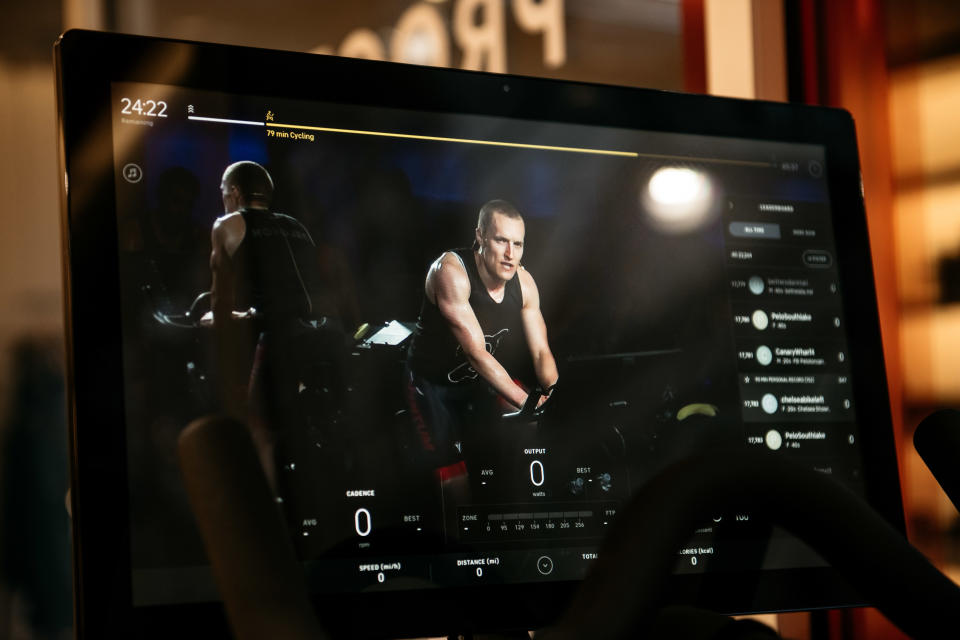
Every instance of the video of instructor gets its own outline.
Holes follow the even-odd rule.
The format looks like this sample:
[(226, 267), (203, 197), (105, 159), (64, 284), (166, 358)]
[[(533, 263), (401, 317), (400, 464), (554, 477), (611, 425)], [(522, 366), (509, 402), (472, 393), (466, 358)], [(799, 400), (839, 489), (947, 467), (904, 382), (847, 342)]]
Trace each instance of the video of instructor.
[[(816, 363), (759, 362), (794, 345), (828, 353), (845, 338), (805, 335), (796, 305), (823, 308), (831, 271), (786, 267), (764, 270), (734, 261), (758, 242), (787, 240), (789, 226), (759, 221), (756, 203), (792, 202), (824, 251), (831, 249), (826, 188), (813, 172), (785, 173), (777, 158), (817, 156), (810, 147), (656, 134), (460, 115), (433, 115), (231, 96), (164, 87), (165, 120), (115, 116), (114, 122), (133, 565), (136, 570), (203, 564), (203, 550), (185, 499), (176, 460), (176, 436), (192, 419), (209, 414), (230, 414), (246, 425), (300, 558), (361, 587), (402, 577), (423, 584), (463, 584), (458, 572), (481, 576), (473, 556), (482, 551), (487, 572), (505, 582), (527, 580), (522, 563), (539, 563), (533, 577), (576, 578), (586, 570), (556, 559), (572, 549), (587, 559), (632, 492), (671, 462), (698, 451), (747, 446), (794, 421), (783, 395), (760, 393), (756, 420), (746, 413), (754, 388), (744, 364), (772, 371), (825, 373)], [(784, 293), (767, 329), (753, 309), (757, 286), (773, 297), (777, 280), (815, 292), (805, 300)], [(829, 392), (824, 425), (851, 420)], [(842, 468), (856, 466), (844, 453), (803, 449)], [(143, 94), (145, 86), (115, 85), (115, 96)]]

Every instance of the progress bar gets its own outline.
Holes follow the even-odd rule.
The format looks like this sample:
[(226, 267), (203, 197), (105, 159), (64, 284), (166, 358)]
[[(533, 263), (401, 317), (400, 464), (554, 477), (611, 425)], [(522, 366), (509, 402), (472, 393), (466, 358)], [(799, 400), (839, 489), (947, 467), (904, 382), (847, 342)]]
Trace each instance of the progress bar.
[(432, 141), (446, 142), (529, 149), (591, 154), (624, 157), (638, 157), (638, 153), (632, 152), (572, 147), (530, 144), (473, 139), (442, 137), (363, 130), (346, 129), (274, 123), (266, 123), (266, 127), (271, 127), (337, 133)]
[(245, 125), (256, 126), (264, 126), (264, 122), (229, 119), (197, 116), (189, 115), (187, 119), (198, 121)]
[(716, 158), (686, 156), (664, 154), (644, 153), (634, 154), (640, 157), (657, 159), (680, 160), (697, 162), (716, 163), (764, 167), (775, 167), (776, 163), (761, 161), (739, 160)]
[(256, 126), (283, 129), (295, 129), (313, 131), (417, 140), (446, 142), (539, 150), (579, 153), (620, 157), (661, 159), (764, 167), (776, 166), (771, 162), (696, 157), (666, 154), (646, 153), (587, 148), (522, 143), (422, 135), (366, 130), (349, 129), (303, 125), (206, 117), (189, 115), (187, 119), (198, 121)]

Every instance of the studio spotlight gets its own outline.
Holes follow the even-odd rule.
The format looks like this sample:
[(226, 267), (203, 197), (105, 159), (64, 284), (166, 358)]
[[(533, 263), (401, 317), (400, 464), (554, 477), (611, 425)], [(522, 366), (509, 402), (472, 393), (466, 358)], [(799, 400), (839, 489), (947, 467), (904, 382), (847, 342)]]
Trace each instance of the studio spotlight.
[(705, 173), (691, 168), (681, 167), (663, 167), (654, 172), (643, 191), (641, 197), (642, 204), (647, 213), (652, 224), (662, 231), (678, 233), (691, 231), (700, 227), (707, 221), (713, 199), (713, 187), (709, 178)]

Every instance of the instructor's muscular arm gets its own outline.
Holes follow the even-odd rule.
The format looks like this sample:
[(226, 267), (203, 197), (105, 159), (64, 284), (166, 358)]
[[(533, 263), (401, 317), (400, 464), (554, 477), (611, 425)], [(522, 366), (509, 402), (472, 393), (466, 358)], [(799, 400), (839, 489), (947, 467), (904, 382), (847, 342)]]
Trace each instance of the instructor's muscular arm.
[(496, 358), (487, 351), (485, 338), (478, 320), (469, 302), (470, 286), (468, 275), (459, 261), (453, 254), (447, 253), (442, 256), (432, 265), (427, 277), (425, 288), (428, 299), (434, 301), (463, 350), (470, 365), (481, 376), (501, 395), (517, 407), (521, 407), (528, 395), (516, 384)]
[(242, 350), (237, 348), (240, 338), (236, 324), (230, 320), (235, 299), (236, 275), (232, 258), (238, 244), (236, 240), (237, 222), (230, 215), (219, 218), (213, 226), (211, 238), (212, 248), (210, 263), (212, 277), (211, 292), (211, 308), (215, 339), (217, 366), (220, 373), (218, 389), (223, 408), (230, 416), (245, 421), (246, 413), (243, 391), (249, 374), (249, 366), (243, 367)]
[(246, 226), (241, 214), (232, 213), (217, 219), (212, 227), (211, 236), (212, 249), (210, 263), (212, 277), (211, 292), (211, 309), (213, 313), (214, 323), (222, 326), (231, 320), (235, 299), (235, 277), (232, 258), (245, 234)]
[(522, 266), (518, 271), (523, 299), (522, 318), (525, 334), (530, 350), (538, 380), (543, 389), (549, 389), (557, 382), (558, 372), (555, 360), (548, 343), (546, 325), (540, 307), (540, 302), (538, 289), (533, 278)]

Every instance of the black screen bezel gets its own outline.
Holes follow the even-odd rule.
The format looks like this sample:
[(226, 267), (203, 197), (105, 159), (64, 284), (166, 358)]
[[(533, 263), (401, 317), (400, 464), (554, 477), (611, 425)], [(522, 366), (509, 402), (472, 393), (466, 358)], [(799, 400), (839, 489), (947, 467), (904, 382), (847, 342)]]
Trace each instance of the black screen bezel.
[[(158, 637), (172, 633), (214, 637), (226, 634), (222, 607), (217, 604), (135, 608), (131, 606), (126, 455), (120, 343), (120, 323), (110, 86), (112, 82), (162, 83), (213, 91), (564, 122), (670, 132), (814, 144), (824, 146), (845, 315), (848, 321), (852, 375), (862, 433), (865, 487), (871, 504), (901, 532), (905, 531), (881, 342), (853, 119), (842, 110), (450, 70), (286, 52), (70, 30), (56, 44), (63, 200), (62, 226), (69, 385), (71, 468), (77, 626), (80, 638)], [(554, 583), (326, 597), (319, 603), (324, 621), (353, 635), (389, 636), (442, 634), (462, 631), (538, 627), (555, 619), (577, 584)], [(730, 613), (861, 604), (857, 595), (830, 569), (816, 568), (733, 575), (674, 576), (669, 587), (678, 599)], [(350, 620), (364, 620), (363, 630)]]

